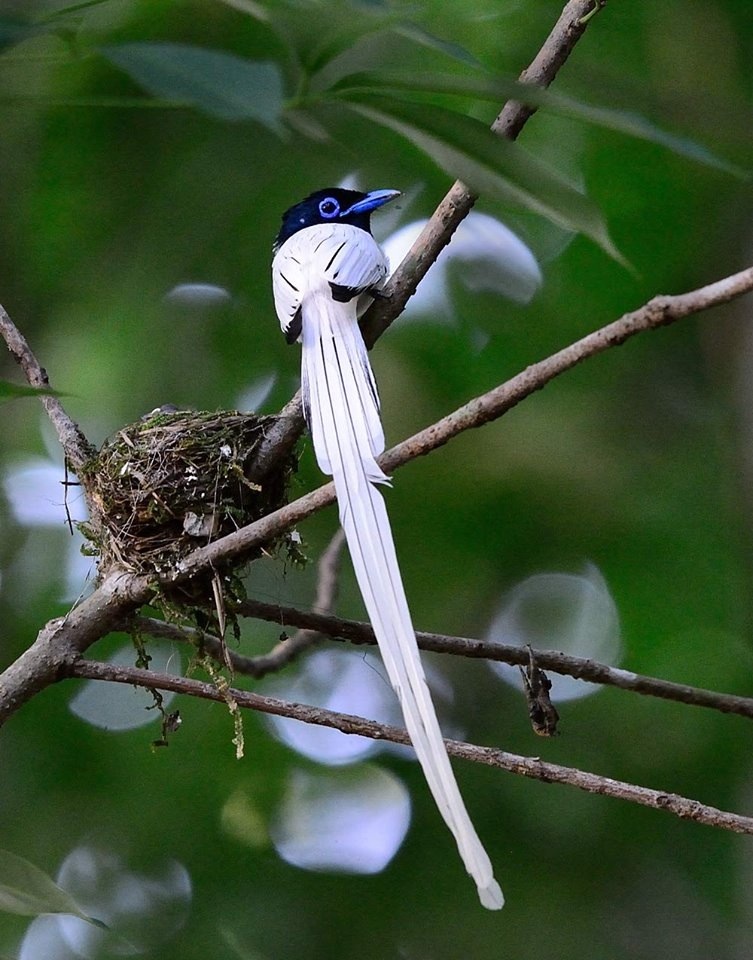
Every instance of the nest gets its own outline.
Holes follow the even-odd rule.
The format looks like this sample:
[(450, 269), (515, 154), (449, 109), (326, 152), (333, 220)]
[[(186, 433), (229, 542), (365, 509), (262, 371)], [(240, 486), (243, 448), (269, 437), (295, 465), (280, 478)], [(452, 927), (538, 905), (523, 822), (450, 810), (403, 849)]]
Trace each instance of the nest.
[[(273, 418), (235, 412), (156, 411), (145, 418), (118, 431), (104, 445), (88, 467), (84, 481), (92, 509), (92, 521), (83, 528), (99, 561), (100, 576), (115, 564), (140, 573), (165, 573), (198, 547), (219, 538), (270, 513), (286, 503), (286, 489), (296, 462), (291, 458), (257, 483), (255, 467), (256, 450)], [(242, 559), (244, 563), (261, 554), (261, 546)]]

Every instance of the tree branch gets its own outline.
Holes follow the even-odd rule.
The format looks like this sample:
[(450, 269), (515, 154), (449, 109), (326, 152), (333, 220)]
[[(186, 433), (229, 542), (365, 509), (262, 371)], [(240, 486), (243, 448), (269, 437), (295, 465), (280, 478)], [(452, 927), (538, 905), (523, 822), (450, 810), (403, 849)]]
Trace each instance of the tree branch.
[[(458, 226), (471, 210), (477, 198), (461, 181), (456, 181), (442, 200), (423, 230), (390, 278), (384, 290), (384, 296), (374, 302), (361, 320), (361, 326), (367, 346), (371, 348), (379, 337), (402, 312), (421, 281), (453, 235)], [(603, 5), (604, 0), (568, 0), (555, 25), (530, 65), (519, 76), (520, 82), (545, 87), (550, 85), (585, 31), (591, 14)], [(304, 428), (300, 390), (281, 412), (280, 418), (268, 440), (261, 444), (257, 462), (272, 466), (291, 449)], [(492, 125), (492, 131), (508, 139), (516, 139), (536, 109), (515, 101), (508, 101)]]
[[(554, 651), (533, 650), (536, 665), (547, 671), (594, 683), (611, 686), (627, 691), (695, 706), (705, 707), (753, 719), (753, 698), (727, 694), (639, 674), (595, 661)], [(367, 623), (285, 607), (253, 599), (243, 602), (241, 609), (244, 615), (272, 622), (315, 630), (333, 639), (359, 644), (376, 645), (373, 628)], [(488, 641), (417, 631), (416, 635), (419, 647), (425, 651), (525, 666), (529, 663), (528, 648)]]
[[(40, 400), (55, 430), (67, 460), (74, 472), (78, 472), (91, 457), (95, 451), (78, 426), (67, 414), (57, 397), (47, 394), (40, 394)], [(50, 384), (46, 370), (41, 366), (25, 338), (12, 321), (5, 309), (0, 304), (0, 332), (11, 354), (23, 371), (29, 385), (38, 388), (49, 388)]]
[[(385, 297), (374, 302), (365, 315), (361, 323), (367, 345), (371, 347), (392, 322), (400, 315), (419, 284), (477, 200), (477, 196), (459, 180), (454, 183), (397, 269), (390, 278), (384, 290)], [(532, 62), (519, 76), (519, 82), (546, 88), (550, 85), (585, 31), (592, 13), (603, 5), (602, 0), (570, 0), (565, 5), (555, 25)], [(492, 125), (492, 130), (505, 139), (515, 140), (536, 109), (515, 101), (507, 101)]]
[[(620, 345), (637, 334), (664, 326), (741, 296), (753, 290), (753, 266), (698, 289), (683, 294), (657, 296), (638, 309), (599, 329), (526, 369), (506, 382), (473, 399), (445, 417), (387, 451), (377, 461), (388, 474), (415, 458), (430, 453), (464, 431), (479, 427), (500, 417), (523, 400), (586, 359)], [(212, 565), (244, 553), (254, 547), (270, 541), (335, 500), (334, 485), (330, 482), (251, 524), (193, 552), (181, 562), (172, 576), (168, 576), (167, 583), (189, 578)]]
[[(618, 668), (589, 659), (577, 657), (554, 651), (533, 649), (536, 664), (545, 671), (631, 692), (753, 719), (753, 698), (724, 693), (661, 679)], [(335, 641), (364, 645), (376, 645), (373, 628), (367, 623), (251, 599), (242, 603), (239, 612), (245, 616), (324, 635)], [(418, 647), (424, 651), (522, 666), (529, 664), (528, 648), (471, 638), (416, 631)], [(133, 622), (147, 635), (185, 643), (197, 644), (201, 632), (153, 618), (142, 617)], [(233, 668), (236, 673), (257, 678), (286, 665), (292, 657), (280, 663), (269, 664), (266, 657), (246, 657), (231, 653)], [(218, 638), (205, 634), (200, 641), (217, 662), (223, 662)], [(289, 640), (280, 645), (284, 647), (293, 641)]]
[[(611, 797), (666, 811), (678, 817), (738, 833), (753, 835), (753, 818), (721, 810), (678, 795), (635, 785), (572, 768), (510, 753), (495, 748), (483, 747), (459, 741), (445, 740), (447, 751), (452, 756), (504, 770), (511, 773), (549, 783), (566, 784), (587, 792)], [(210, 684), (187, 678), (130, 667), (79, 659), (69, 665), (68, 676), (136, 685), (151, 689), (167, 690), (220, 702), (231, 700), (240, 707), (278, 716), (294, 718), (307, 723), (331, 727), (342, 732), (410, 746), (410, 739), (404, 729), (325, 709), (294, 703), (235, 689), (220, 691)]]

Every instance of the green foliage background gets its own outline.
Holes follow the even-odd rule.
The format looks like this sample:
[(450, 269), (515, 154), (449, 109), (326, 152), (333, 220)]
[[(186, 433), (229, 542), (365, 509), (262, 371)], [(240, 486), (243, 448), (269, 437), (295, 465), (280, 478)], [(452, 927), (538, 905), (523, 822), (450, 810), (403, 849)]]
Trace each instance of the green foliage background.
[[(165, 401), (205, 409), (231, 407), (249, 382), (274, 369), (280, 376), (264, 410), (278, 409), (294, 389), (298, 358), (278, 333), (269, 283), (270, 246), (283, 210), (306, 193), (357, 171), (364, 185), (405, 189), (421, 184), (405, 219), (429, 214), (452, 180), (414, 145), (304, 83), (335, 52), (363, 67), (468, 76), (479, 68), (511, 78), (532, 58), (562, 8), (558, 0), (426, 0), (419, 4), (304, 3), (272, 6), (276, 21), (260, 20), (256, 3), (111, 0), (55, 16), (58, 3), (3, 3), (0, 25), (0, 170), (0, 300), (27, 336), (75, 419), (95, 442)], [(147, 956), (164, 960), (214, 957), (473, 958), (740, 958), (750, 956), (753, 934), (752, 841), (604, 799), (483, 769), (457, 767), (460, 782), (509, 902), (499, 915), (482, 912), (416, 766), (396, 757), (380, 760), (408, 783), (414, 807), (412, 829), (394, 861), (377, 877), (313, 874), (285, 865), (260, 833), (255, 846), (243, 846), (223, 829), (220, 813), (229, 796), (240, 789), (263, 825), (272, 819), (294, 757), (255, 716), (246, 717), (246, 759), (235, 762), (227, 710), (200, 702), (181, 703), (184, 725), (169, 747), (152, 754), (149, 731), (114, 734), (88, 727), (66, 710), (73, 683), (44, 692), (11, 720), (0, 739), (0, 843), (52, 874), (75, 843), (112, 844), (143, 868), (177, 857), (190, 872), (195, 897), (184, 929)], [(505, 590), (532, 573), (599, 566), (620, 609), (627, 669), (745, 695), (753, 682), (749, 609), (751, 530), (750, 303), (745, 301), (630, 342), (576, 369), (493, 425), (399, 471), (389, 504), (414, 619), (419, 628), (473, 636), (485, 631)], [(633, 274), (582, 235), (563, 245), (550, 224), (497, 198), (478, 205), (517, 228), (544, 260), (544, 290), (527, 309), (457, 287), (455, 327), (396, 323), (374, 351), (388, 439), (399, 440), (535, 361), (661, 292), (681, 292), (740, 269), (751, 260), (751, 182), (658, 145), (544, 110), (527, 125), (520, 144), (587, 190)], [(556, 82), (556, 91), (630, 115), (634, 112), (744, 169), (753, 169), (750, 110), (753, 85), (753, 20), (748, 0), (612, 1), (596, 18)], [(478, 663), (436, 663), (455, 684), (454, 718), (469, 739), (687, 795), (720, 807), (748, 811), (751, 804), (750, 732), (745, 720), (608, 691), (562, 707), (562, 736), (547, 743), (533, 737), (521, 698)], [(64, 531), (22, 529), (0, 501), (0, 664), (14, 660), (48, 618), (60, 615)], [(179, 104), (120, 69), (125, 44), (189, 44), (280, 67), (248, 78), (259, 94), (230, 118)], [(1, 407), (0, 469), (45, 451), (40, 411), (31, 399), (17, 399)], [(207, 313), (165, 307), (164, 293), (186, 280), (216, 283), (232, 291), (232, 303)], [(310, 602), (313, 578), (269, 563), (248, 590), (280, 601)], [(487, 100), (431, 94), (426, 101), (490, 123), (497, 110)], [(14, 957), (27, 920), (0, 914), (0, 952)], [(331, 510), (301, 530), (314, 557), (336, 522)], [(248, 624), (243, 650), (264, 651), (276, 631)], [(362, 616), (356, 590), (346, 574), (339, 612)], [(320, 482), (306, 448), (295, 492)], [(277, 117), (277, 76), (292, 115)], [(478, 327), (490, 337), (480, 354), (470, 333)], [(303, 136), (320, 123), (325, 140)], [(394, 29), (366, 30), (392, 17)], [(0, 379), (19, 378), (8, 361)]]

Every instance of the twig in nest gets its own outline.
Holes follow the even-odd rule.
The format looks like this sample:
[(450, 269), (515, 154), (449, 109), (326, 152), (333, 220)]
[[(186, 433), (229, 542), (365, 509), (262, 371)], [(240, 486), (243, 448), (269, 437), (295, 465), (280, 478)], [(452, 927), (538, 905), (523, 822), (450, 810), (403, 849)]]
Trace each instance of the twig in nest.
[(221, 577), (217, 571), (213, 571), (211, 582), (217, 620), (219, 639), (223, 663), (232, 674), (232, 662), (229, 657), (229, 652), (225, 636), (227, 623), (225, 603)]

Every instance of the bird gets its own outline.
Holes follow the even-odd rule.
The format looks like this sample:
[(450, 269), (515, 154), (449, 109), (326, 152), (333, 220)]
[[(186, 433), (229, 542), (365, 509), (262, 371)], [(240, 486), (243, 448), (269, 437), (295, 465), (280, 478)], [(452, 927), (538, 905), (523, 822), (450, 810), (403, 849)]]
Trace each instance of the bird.
[(410, 739), (440, 813), (453, 834), (465, 868), (475, 882), (481, 904), (492, 911), (502, 908), (504, 899), (489, 858), (469, 817), (451, 766), (422, 665), (397, 558), (385, 501), (377, 487), (391, 484), (376, 459), (385, 447), (377, 386), (357, 318), (374, 298), (380, 297), (389, 272), (386, 257), (371, 233), (370, 214), (400, 195), (399, 190), (383, 189), (363, 192), (341, 188), (325, 188), (312, 193), (286, 211), (273, 246), (272, 285), (276, 313), (288, 344), (302, 343), (301, 378), (304, 413), (319, 468), (334, 480), (339, 516), (362, 597), (373, 628), (388, 677), (398, 697)]

